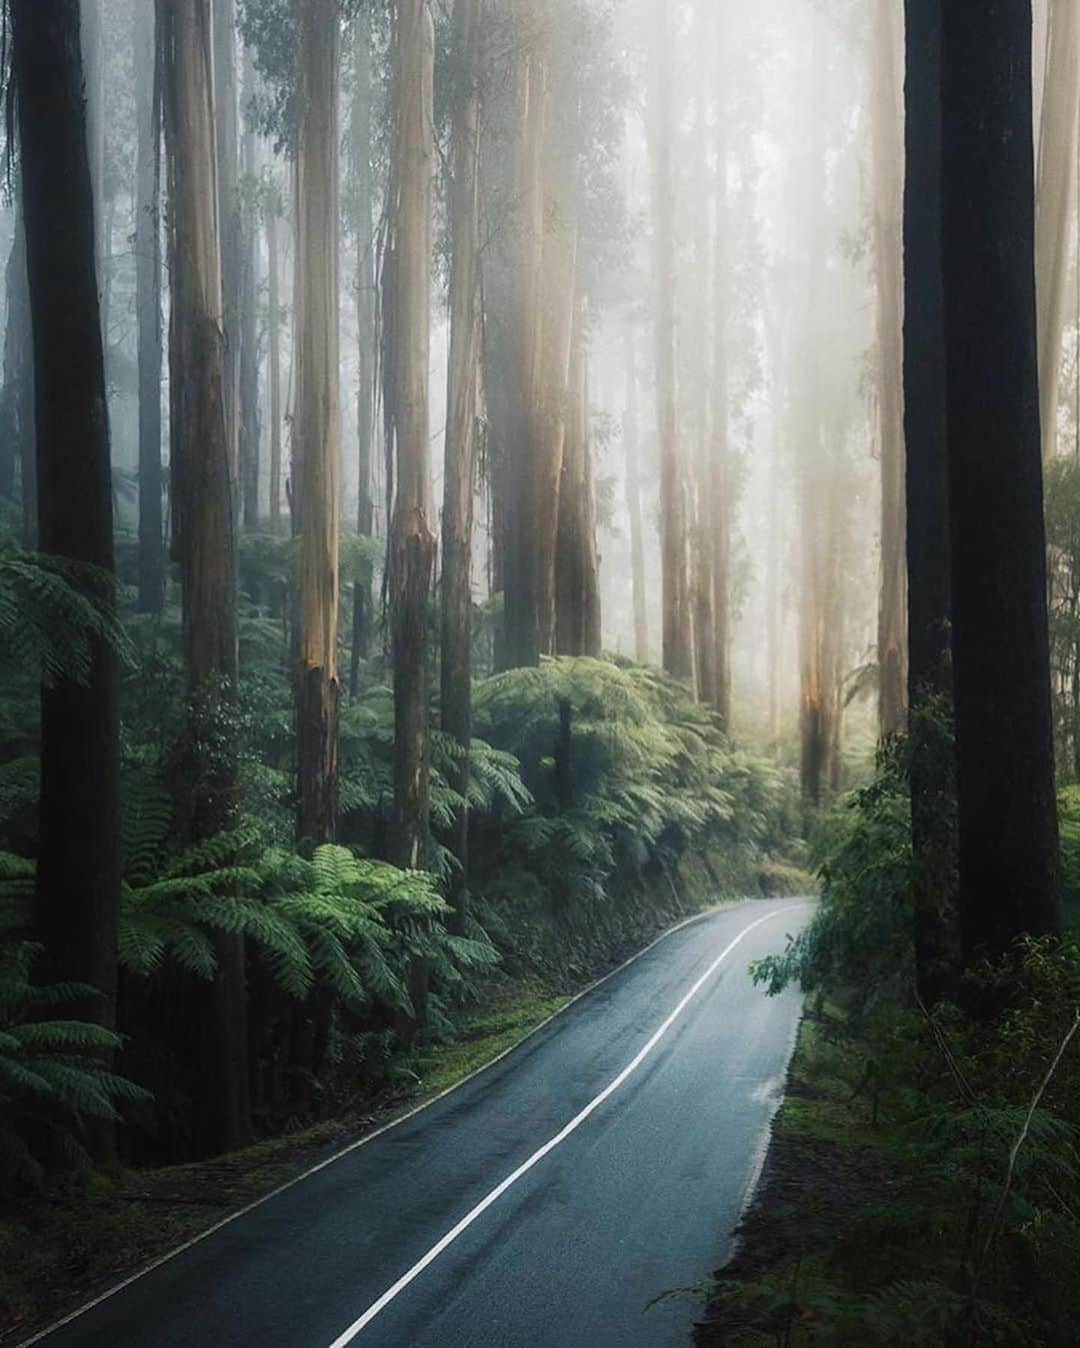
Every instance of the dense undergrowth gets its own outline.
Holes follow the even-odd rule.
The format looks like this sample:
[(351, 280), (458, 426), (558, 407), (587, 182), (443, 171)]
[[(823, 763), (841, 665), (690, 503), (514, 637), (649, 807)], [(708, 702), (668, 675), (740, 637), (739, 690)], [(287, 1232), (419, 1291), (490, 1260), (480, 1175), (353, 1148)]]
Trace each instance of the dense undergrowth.
[[(297, 1128), (400, 1086), (432, 1044), (453, 1040), (464, 1015), (510, 979), (540, 980), (549, 992), (573, 986), (671, 918), (724, 894), (797, 888), (803, 876), (787, 865), (799, 814), (790, 776), (728, 744), (713, 718), (685, 690), (656, 672), (615, 660), (564, 660), (478, 680), (468, 795), (471, 857), (469, 919), (463, 935), (451, 932), (444, 892), (455, 859), (439, 842), (462, 801), (450, 786), (455, 747), (444, 735), (433, 736), (431, 820), (435, 861), (431, 873), (400, 872), (384, 862), (392, 798), (393, 708), (382, 651), (358, 660), (357, 692), (342, 708), (339, 842), (313, 851), (296, 843), (293, 791), (294, 731), (287, 608), (280, 599), (290, 563), (288, 541), (255, 537), (245, 542), (239, 688), (241, 812), (238, 829), (192, 848), (183, 846), (176, 748), (186, 728), (178, 612), (171, 608), (159, 619), (125, 613), (121, 629), (44, 560), (10, 544), (0, 552), (0, 631), (7, 634), (0, 679), (0, 1184), (9, 1192), (81, 1157), (81, 1140), (94, 1118), (120, 1119), (120, 1158), (145, 1164), (181, 1160), (192, 1154), (191, 1102), (200, 1049), (184, 1039), (184, 1007), (214, 975), (221, 940), (242, 940), (247, 969), (251, 1082), (258, 1130), (263, 1137)], [(124, 657), (122, 770), (124, 878), (118, 939), (122, 986), (115, 1034), (64, 1016), (65, 1006), (85, 1002), (87, 989), (39, 986), (32, 922), (38, 779), (37, 694), (40, 671), (78, 676), (90, 635), (112, 640)], [(411, 972), (420, 964), (427, 973), (422, 1031)], [(348, 563), (361, 576), (371, 559)]]
[(1075, 921), (1080, 890), (1080, 798), (1070, 790), (1061, 799), (1064, 868), (1074, 926), (1064, 939), (1029, 940), (1006, 961), (968, 973), (956, 1005), (922, 1006), (915, 993), (909, 807), (902, 740), (884, 751), (875, 783), (852, 796), (824, 829), (817, 845), (824, 883), (823, 901), (812, 925), (782, 955), (759, 963), (755, 975), (773, 992), (798, 980), (809, 994), (808, 1013), (787, 1102), (778, 1120), (773, 1163), (778, 1169), (745, 1233), (747, 1245), (717, 1290), (705, 1342), (733, 1344), (1075, 1344), (1080, 1313), (1080, 946)]

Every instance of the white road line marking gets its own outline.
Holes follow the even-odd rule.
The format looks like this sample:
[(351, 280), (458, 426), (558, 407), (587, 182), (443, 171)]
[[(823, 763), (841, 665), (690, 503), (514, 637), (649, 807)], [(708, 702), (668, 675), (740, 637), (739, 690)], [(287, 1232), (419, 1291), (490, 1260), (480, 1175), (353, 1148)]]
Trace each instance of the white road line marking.
[(741, 931), (703, 973), (667, 1018), (627, 1066), (557, 1134), (544, 1144), (490, 1192), (331, 1344), (329, 1348), (345, 1348), (391, 1303), (486, 1211), (519, 1180), (572, 1134), (631, 1076), (661, 1041), (698, 993), (734, 949), (756, 928), (803, 905), (793, 905), (759, 918)]

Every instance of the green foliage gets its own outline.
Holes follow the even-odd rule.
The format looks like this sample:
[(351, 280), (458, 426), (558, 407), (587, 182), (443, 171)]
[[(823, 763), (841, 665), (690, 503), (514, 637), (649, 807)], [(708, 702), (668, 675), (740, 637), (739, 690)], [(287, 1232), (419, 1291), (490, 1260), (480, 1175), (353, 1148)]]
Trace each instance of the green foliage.
[(911, 898), (911, 828), (904, 741), (896, 738), (880, 754), (878, 774), (872, 783), (844, 800), (833, 815), (825, 820), (812, 848), (823, 880), (821, 902), (810, 925), (789, 943), (782, 955), (767, 957), (754, 965), (754, 977), (774, 995), (795, 981), (807, 992), (832, 993), (842, 988), (851, 1011), (861, 1015), (878, 1009), (890, 1016), (896, 1006), (910, 1006), (914, 991), (913, 908)]
[(4, 544), (0, 549), (0, 658), (26, 669), (39, 669), (47, 682), (63, 678), (84, 682), (90, 674), (95, 644), (103, 643), (127, 659), (132, 648), (116, 613), (113, 578), (89, 566)]
[[(81, 1140), (87, 1120), (116, 1121), (121, 1104), (146, 1099), (146, 1093), (108, 1069), (108, 1056), (122, 1045), (119, 1036), (97, 1024), (61, 1016), (64, 1008), (96, 996), (95, 990), (74, 984), (34, 986), (29, 975), (38, 948), (29, 942), (0, 941), (0, 1193), (16, 1184), (40, 1178), (46, 1164), (86, 1162)], [(15, 866), (0, 858), (0, 884), (7, 884)]]
[[(834, 1148), (872, 1145), (889, 1177), (844, 1223), (794, 1236), (804, 1256), (780, 1262), (762, 1278), (725, 1284), (719, 1292), (730, 1342), (927, 1344), (1072, 1343), (1080, 1302), (1072, 1271), (1080, 1258), (1080, 1059), (1075, 1029), (1080, 1008), (1080, 945), (1074, 940), (1030, 940), (999, 964), (968, 971), (962, 990), (963, 1009), (944, 1004), (927, 1013), (915, 999), (910, 835), (905, 744), (899, 739), (884, 749), (873, 785), (849, 797), (815, 843), (825, 887), (816, 920), (781, 956), (758, 962), (753, 973), (773, 993), (796, 981), (816, 995), (814, 1018), (824, 1038), (814, 1052), (835, 1082), (826, 1135)], [(1064, 870), (1071, 885), (1077, 864), (1073, 792), (1062, 795)], [(820, 1084), (806, 1111), (824, 1120)]]

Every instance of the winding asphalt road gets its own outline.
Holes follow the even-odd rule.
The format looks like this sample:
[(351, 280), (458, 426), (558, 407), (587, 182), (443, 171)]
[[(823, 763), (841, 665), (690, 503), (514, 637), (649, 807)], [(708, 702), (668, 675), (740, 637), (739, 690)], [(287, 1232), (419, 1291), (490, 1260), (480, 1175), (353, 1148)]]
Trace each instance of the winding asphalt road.
[(770, 1000), (751, 984), (748, 961), (784, 947), (784, 938), (807, 922), (811, 905), (790, 901), (745, 903), (677, 930), (590, 993), (497, 1064), (412, 1118), (357, 1147), (37, 1341), (53, 1348), (346, 1348), (633, 1348), (686, 1346), (698, 1304), (689, 1298), (652, 1299), (705, 1278), (720, 1262), (760, 1169), (772, 1115), (779, 1101), (800, 1011), (797, 993)]

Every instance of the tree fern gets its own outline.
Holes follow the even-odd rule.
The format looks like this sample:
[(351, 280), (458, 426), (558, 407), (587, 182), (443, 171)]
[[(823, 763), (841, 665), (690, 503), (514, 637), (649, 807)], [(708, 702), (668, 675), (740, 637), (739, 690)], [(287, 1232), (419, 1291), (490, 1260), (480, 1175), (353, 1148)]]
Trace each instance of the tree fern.
[(44, 1158), (59, 1152), (84, 1160), (80, 1139), (86, 1119), (115, 1120), (120, 1104), (148, 1099), (145, 1092), (105, 1067), (105, 1056), (121, 1047), (120, 1037), (103, 1026), (48, 1014), (69, 1003), (94, 995), (94, 990), (71, 984), (38, 987), (31, 984), (30, 971), (38, 948), (29, 942), (0, 942), (0, 1189), (41, 1176)]

